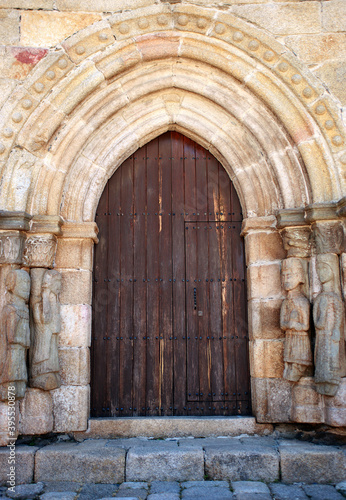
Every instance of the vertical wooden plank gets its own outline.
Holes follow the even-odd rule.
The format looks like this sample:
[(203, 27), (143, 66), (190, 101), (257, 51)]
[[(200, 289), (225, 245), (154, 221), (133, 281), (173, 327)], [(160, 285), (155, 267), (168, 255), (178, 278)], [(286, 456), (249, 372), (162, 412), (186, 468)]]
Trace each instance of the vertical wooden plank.
[(247, 313), (245, 271), (243, 240), (240, 235), (241, 229), (241, 222), (232, 222), (232, 229), (233, 257), (233, 281), (234, 311), (236, 320), (235, 323), (235, 354), (237, 365), (236, 381), (237, 387), (237, 400), (245, 400), (249, 395), (250, 390), (249, 381), (248, 348), (247, 333)]
[(232, 223), (228, 221), (224, 222), (225, 229), (222, 234), (222, 280), (223, 278), (222, 287), (223, 335), (223, 350), (224, 372), (224, 401), (236, 400), (236, 370), (235, 347), (235, 336), (234, 332), (236, 319), (234, 314), (233, 293), (233, 271), (232, 248), (233, 244), (232, 239)]
[[(187, 338), (187, 397), (188, 401), (198, 401), (200, 392), (199, 387), (199, 381), (198, 352), (199, 348), (198, 339), (198, 332), (197, 309), (195, 305), (195, 285), (194, 280), (197, 276), (197, 257), (198, 252), (197, 241), (197, 224), (196, 226), (197, 200), (196, 165), (196, 154), (195, 143), (189, 139), (184, 138), (184, 157), (185, 179), (185, 213), (186, 259), (186, 292)], [(190, 223), (186, 221), (195, 221)]]
[(211, 371), (212, 401), (220, 401), (224, 392), (223, 381), (223, 363), (222, 344), (220, 337), (223, 330), (222, 325), (221, 274), (221, 233), (224, 227), (224, 223), (220, 222), (209, 224), (213, 227), (209, 231), (209, 271), (210, 293), (210, 323), (209, 334), (211, 365)]
[(160, 222), (159, 241), (160, 263), (159, 285), (160, 295), (160, 329), (163, 338), (160, 342), (160, 371), (162, 380), (161, 385), (161, 415), (172, 415), (173, 411), (173, 354), (172, 295), (172, 282), (168, 280), (172, 279), (172, 185), (172, 165), (171, 135), (169, 131), (159, 138), (159, 176)]
[(133, 341), (130, 339), (133, 335), (133, 227), (133, 209), (133, 157), (131, 157), (122, 165), (121, 194), (121, 214), (120, 218), (121, 230), (121, 238), (120, 242), (121, 248), (121, 277), (120, 300), (121, 304), (120, 327), (120, 400), (121, 404), (120, 409), (120, 415), (125, 416), (132, 416), (132, 384), (133, 362)]
[(101, 197), (97, 210), (96, 221), (99, 228), (99, 242), (95, 249), (94, 268), (92, 315), (92, 327), (91, 362), (92, 368), (91, 395), (92, 393), (91, 403), (92, 415), (96, 417), (106, 416), (107, 400), (107, 367), (105, 362), (106, 354), (107, 320), (108, 306), (108, 284), (107, 280), (108, 268), (108, 184)]
[(160, 302), (158, 281), (160, 268), (159, 265), (159, 200), (158, 196), (159, 190), (158, 159), (159, 155), (158, 142), (158, 138), (146, 145), (147, 179), (147, 214), (147, 275), (146, 279), (147, 289), (147, 339), (141, 339), (142, 346), (146, 348), (147, 356), (146, 391), (147, 409), (146, 414), (152, 416), (158, 415), (159, 408), (161, 407), (160, 395), (161, 391), (160, 378), (160, 350), (159, 348), (161, 333), (159, 329), (159, 310)]
[(219, 164), (215, 158), (207, 151), (207, 174), (208, 184), (207, 188), (208, 204), (208, 220), (215, 221), (219, 219), (220, 208), (219, 197)]
[(231, 192), (231, 184), (230, 179), (226, 171), (220, 163), (219, 166), (219, 210), (220, 220), (227, 221), (231, 220), (232, 213)]
[(173, 287), (173, 317), (174, 351), (174, 415), (183, 415), (186, 404), (186, 397), (187, 385), (186, 376), (187, 372), (186, 347), (186, 341), (185, 286), (185, 248), (184, 235), (185, 227), (184, 222), (185, 206), (184, 202), (185, 192), (184, 155), (182, 136), (176, 132), (172, 132), (172, 192), (172, 233)]
[(146, 246), (147, 241), (146, 230), (146, 224), (147, 216), (141, 215), (147, 212), (147, 202), (146, 198), (147, 190), (146, 165), (146, 148), (144, 147), (137, 151), (134, 155), (134, 210), (133, 214), (134, 226), (134, 272), (133, 281), (134, 285), (133, 319), (134, 323), (133, 336), (133, 416), (144, 416), (146, 413), (146, 349), (143, 348), (145, 344), (137, 340), (147, 336), (147, 320), (146, 316), (147, 306), (147, 289), (146, 284), (143, 280), (146, 276)]
[(120, 356), (119, 350), (120, 328), (120, 280), (121, 276), (120, 263), (120, 222), (121, 218), (120, 214), (121, 194), (121, 171), (119, 168), (108, 182), (109, 196), (108, 250), (108, 274), (110, 281), (108, 284), (109, 297), (108, 312), (108, 345), (106, 362), (107, 366), (107, 386), (110, 403), (110, 416), (118, 415), (120, 403), (119, 396)]

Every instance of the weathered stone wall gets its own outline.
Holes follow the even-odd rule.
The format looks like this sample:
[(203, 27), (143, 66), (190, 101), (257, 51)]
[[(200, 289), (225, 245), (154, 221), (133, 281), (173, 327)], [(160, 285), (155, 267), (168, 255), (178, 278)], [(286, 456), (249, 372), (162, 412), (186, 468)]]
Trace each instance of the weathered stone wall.
[[(312, 378), (302, 378), (292, 394), (293, 384), (283, 378), (285, 336), (280, 327), (280, 307), (285, 295), (280, 282), (281, 264), (286, 255), (276, 217), (278, 209), (301, 209), (307, 205), (334, 202), (331, 220), (343, 216), (336, 203), (346, 194), (346, 156), (343, 108), (345, 104), (346, 4), (343, 0), (300, 1), (230, 0), (225, 1), (195, 0), (186, 1), (132, 0), (0, 0), (0, 210), (31, 214), (22, 228), (14, 222), (1, 228), (0, 236), (20, 239), (20, 256), (0, 260), (0, 308), (4, 297), (4, 280), (9, 267), (41, 267), (34, 259), (29, 263), (30, 241), (41, 237), (55, 247), (51, 262), (44, 267), (57, 269), (62, 274), (61, 311), (62, 323), (59, 344), (61, 387), (49, 392), (30, 388), (21, 404), (20, 433), (29, 434), (86, 430), (89, 408), (92, 252), (97, 233), (93, 219), (104, 186), (117, 167), (136, 149), (167, 129), (177, 129), (210, 150), (226, 168), (239, 194), (245, 218), (244, 229), (248, 275), (250, 356), (254, 413), (260, 422), (326, 422), (332, 425), (346, 425), (344, 398), (345, 378), (334, 401), (316, 393)], [(0, 430), (5, 432), (5, 403), (0, 403)], [(340, 257), (344, 281), (346, 260), (344, 252)], [(308, 299), (313, 300), (318, 292), (317, 288)]]

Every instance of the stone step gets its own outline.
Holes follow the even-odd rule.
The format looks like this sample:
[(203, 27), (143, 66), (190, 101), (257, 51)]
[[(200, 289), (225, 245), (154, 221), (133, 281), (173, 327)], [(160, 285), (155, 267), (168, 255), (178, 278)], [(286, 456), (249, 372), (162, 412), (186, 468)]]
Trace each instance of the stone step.
[[(126, 481), (141, 481), (150, 483), (154, 481), (201, 481), (205, 479), (224, 481), (260, 481), (271, 483), (280, 480), (288, 484), (303, 482), (308, 484), (317, 483), (338, 483), (346, 479), (346, 447), (320, 445), (294, 440), (275, 439), (271, 436), (263, 437), (241, 436), (237, 438), (214, 438), (192, 439), (187, 438), (164, 440), (137, 438), (108, 440), (104, 439), (57, 443), (38, 448), (22, 445), (17, 445), (16, 484), (22, 483), (56, 481), (62, 482), (114, 484)], [(9, 451), (3, 447), (0, 451), (0, 479), (4, 485), (7, 480)]]
[(263, 435), (270, 434), (273, 430), (272, 424), (258, 424), (254, 417), (169, 417), (165, 417), (99, 418), (90, 419), (87, 431), (83, 432), (75, 432), (74, 437), (77, 441), (81, 441), (85, 439), (107, 439), (141, 437), (151, 437), (157, 439), (163, 439), (177, 437), (189, 437), (202, 438), (222, 436), (237, 436), (241, 434), (255, 435)]

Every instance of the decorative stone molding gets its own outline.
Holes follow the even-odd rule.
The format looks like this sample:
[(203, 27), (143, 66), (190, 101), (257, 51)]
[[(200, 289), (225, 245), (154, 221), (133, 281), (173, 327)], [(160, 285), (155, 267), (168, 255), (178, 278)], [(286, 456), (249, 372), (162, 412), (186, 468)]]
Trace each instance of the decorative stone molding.
[(24, 250), (23, 259), (23, 263), (25, 266), (34, 268), (37, 267), (46, 268), (50, 268), (54, 267), (54, 260), (56, 252), (57, 242), (55, 235), (51, 234), (40, 234), (42, 235), (29, 236), (26, 241)]
[(277, 224), (279, 229), (285, 228), (293, 226), (302, 226), (306, 225), (305, 216), (305, 211), (301, 207), (296, 209), (286, 209), (278, 211), (277, 216)]
[(308, 258), (310, 255), (311, 246), (310, 239), (310, 235), (311, 231), (309, 226), (300, 226), (296, 227), (287, 227), (281, 231), (284, 247), (287, 253), (287, 257)]
[(253, 217), (243, 219), (242, 225), (241, 236), (245, 236), (252, 231), (276, 231), (277, 227), (277, 220), (275, 216), (268, 216), (266, 217)]
[[(266, 215), (278, 209), (338, 198), (343, 191), (341, 176), (332, 160), (332, 154), (336, 153), (336, 160), (343, 157), (345, 142), (343, 129), (336, 107), (316, 78), (273, 37), (238, 17), (215, 8), (207, 8), (186, 4), (160, 4), (115, 14), (74, 34), (39, 62), (20, 88), (15, 89), (0, 112), (2, 121), (0, 155), (5, 161), (14, 145), (18, 145), (45, 159), (37, 172), (40, 182), (32, 181), (28, 198), (35, 213), (61, 213), (69, 220), (93, 220), (95, 206), (106, 181), (128, 154), (160, 131), (173, 128), (186, 133), (207, 147), (226, 165), (235, 165), (234, 170), (228, 169), (249, 215)], [(235, 131), (242, 128), (230, 126), (235, 118), (242, 124), (245, 116), (247, 129), (255, 136), (245, 142), (261, 144), (264, 150), (261, 158), (242, 158), (240, 162), (226, 145), (236, 144), (238, 153), (243, 150)], [(137, 82), (145, 72), (148, 85), (131, 87), (128, 82)], [(276, 131), (264, 123), (269, 116), (272, 124), (277, 116), (278, 126)], [(259, 160), (264, 164), (253, 172), (249, 171), (249, 165), (258, 165)], [(287, 146), (293, 139), (294, 145), (287, 154)], [(92, 153), (92, 141), (100, 147)], [(40, 196), (43, 182), (48, 189)], [(172, 101), (170, 95), (174, 92), (180, 94)], [(70, 118), (78, 105), (78, 111), (74, 119)], [(100, 89), (100, 85), (107, 80), (107, 87)], [(90, 140), (91, 150), (84, 154)], [(103, 158), (108, 158), (110, 162), (104, 166)], [(266, 161), (269, 156), (272, 160), (269, 166)], [(107, 136), (102, 141), (107, 125)], [(52, 183), (54, 169), (57, 175)], [(149, 106), (148, 94), (153, 104)]]
[(30, 233), (48, 233), (56, 235), (61, 235), (61, 227), (63, 223), (63, 219), (59, 216), (45, 216), (35, 215), (32, 219), (30, 225)]
[(30, 228), (30, 220), (33, 217), (25, 212), (23, 212), (0, 211), (0, 230), (5, 230), (28, 231)]
[(0, 231), (0, 264), (22, 264), (23, 255), (25, 240), (25, 235), (18, 231)]
[(92, 239), (96, 243), (98, 243), (98, 239), (97, 237), (99, 230), (96, 223), (92, 222), (77, 223), (71, 222), (65, 222), (62, 226), (61, 236), (64, 238), (75, 238)]

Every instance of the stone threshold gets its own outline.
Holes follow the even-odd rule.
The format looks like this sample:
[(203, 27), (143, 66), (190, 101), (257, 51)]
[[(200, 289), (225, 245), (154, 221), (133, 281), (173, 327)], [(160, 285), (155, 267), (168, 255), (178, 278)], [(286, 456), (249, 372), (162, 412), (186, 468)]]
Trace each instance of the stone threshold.
[[(346, 462), (346, 447), (314, 444), (294, 439), (282, 439), (271, 436), (241, 436), (198, 439), (184, 438), (161, 440), (144, 438), (114, 439), (87, 439), (80, 443), (73, 441), (60, 442), (40, 447), (21, 445), (16, 446), (16, 484), (23, 484), (52, 481), (64, 482), (118, 484), (128, 481), (142, 481), (150, 483), (154, 481), (202, 481), (206, 479), (213, 481), (262, 481), (268, 483), (280, 481), (289, 484), (300, 482), (307, 483), (336, 484), (345, 480)], [(0, 484), (6, 484), (9, 467), (9, 449), (3, 446), (0, 450)]]
[(184, 417), (137, 417), (93, 418), (89, 420), (87, 432), (74, 432), (74, 436), (75, 440), (80, 441), (87, 439), (108, 439), (142, 437), (160, 439), (189, 437), (200, 438), (227, 436), (238, 436), (242, 434), (253, 435), (267, 435), (273, 432), (273, 426), (270, 424), (257, 424), (255, 417), (193, 417), (188, 416)]

